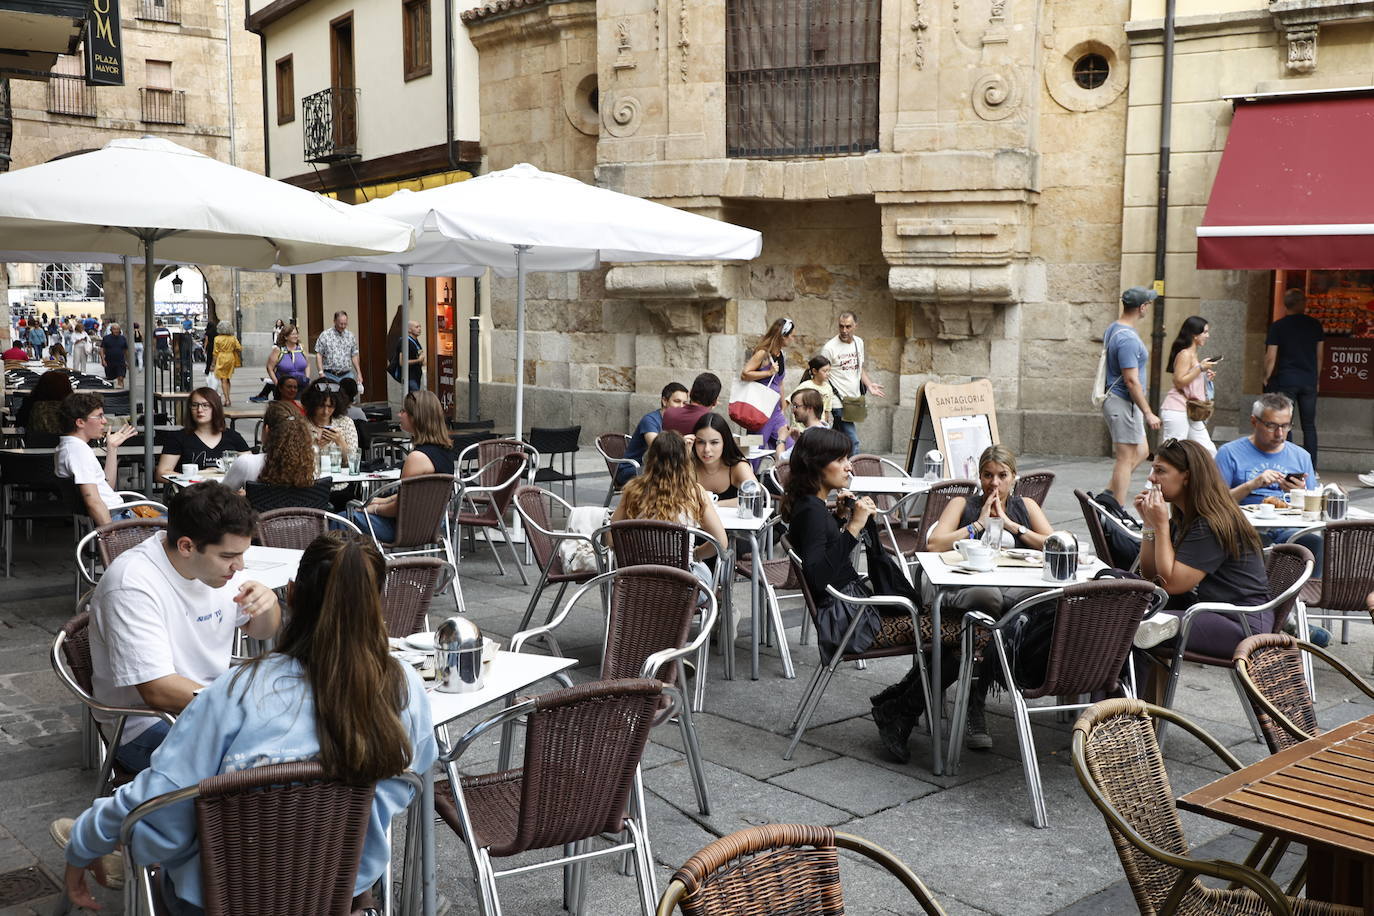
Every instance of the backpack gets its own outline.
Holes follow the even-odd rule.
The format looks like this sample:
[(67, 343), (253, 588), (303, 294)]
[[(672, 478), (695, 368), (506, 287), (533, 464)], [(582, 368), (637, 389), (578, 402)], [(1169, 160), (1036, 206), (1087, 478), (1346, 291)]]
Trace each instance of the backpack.
[[(1139, 553), (1139, 543), (1124, 532), (1112, 525), (1103, 524), (1103, 531), (1112, 556), (1100, 558), (1112, 566), (1127, 569), (1133, 565)], [(1140, 530), (1141, 524), (1123, 508), (1110, 491), (1104, 491), (1095, 495), (1089, 493), (1089, 498), (1103, 507), (1120, 520), (1127, 529)]]
[(1115, 334), (1105, 338), (1099, 359), (1092, 390), (1092, 403), (1095, 408), (1100, 408), (1109, 396), (1107, 389), (1107, 353), (1110, 342)]

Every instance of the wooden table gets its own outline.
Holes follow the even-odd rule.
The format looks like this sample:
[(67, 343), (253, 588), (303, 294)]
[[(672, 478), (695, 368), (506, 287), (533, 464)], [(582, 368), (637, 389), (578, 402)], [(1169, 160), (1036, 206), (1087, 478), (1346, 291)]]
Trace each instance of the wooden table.
[(1362, 907), (1365, 914), (1374, 916), (1374, 715), (1339, 727), (1233, 773), (1179, 798), (1180, 808), (1268, 834), (1279, 835), (1308, 847), (1307, 895), (1313, 899)]

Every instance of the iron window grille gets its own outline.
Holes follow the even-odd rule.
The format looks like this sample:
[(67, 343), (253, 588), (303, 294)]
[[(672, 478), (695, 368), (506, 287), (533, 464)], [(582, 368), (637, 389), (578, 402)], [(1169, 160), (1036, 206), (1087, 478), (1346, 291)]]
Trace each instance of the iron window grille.
[(359, 157), (357, 119), (360, 90), (356, 88), (332, 87), (303, 97), (301, 107), (304, 120), (304, 159), (308, 162), (332, 162)]

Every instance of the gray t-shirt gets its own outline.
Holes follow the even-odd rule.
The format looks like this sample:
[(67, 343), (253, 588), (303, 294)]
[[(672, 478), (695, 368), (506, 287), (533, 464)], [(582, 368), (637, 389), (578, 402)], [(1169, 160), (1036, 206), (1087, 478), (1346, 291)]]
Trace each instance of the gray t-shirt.
[(1202, 571), (1206, 574), (1196, 588), (1196, 601), (1201, 602), (1223, 602), (1246, 606), (1261, 605), (1269, 600), (1267, 577), (1261, 552), (1253, 551), (1236, 558), (1228, 555), (1205, 519), (1197, 518), (1179, 541), (1175, 524), (1171, 522), (1171, 535), (1175, 543), (1175, 555), (1177, 562)]

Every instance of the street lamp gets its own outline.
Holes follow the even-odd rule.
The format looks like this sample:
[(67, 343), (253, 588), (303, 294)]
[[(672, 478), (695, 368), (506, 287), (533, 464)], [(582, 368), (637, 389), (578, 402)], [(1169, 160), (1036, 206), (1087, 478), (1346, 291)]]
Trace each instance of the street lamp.
[(171, 284), (174, 295), (179, 295), (182, 293), (184, 282), (180, 277), (178, 272), (174, 272)]

